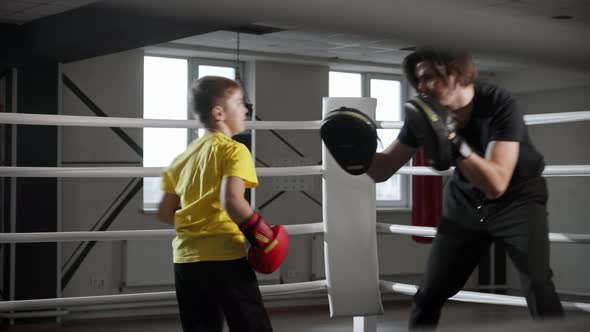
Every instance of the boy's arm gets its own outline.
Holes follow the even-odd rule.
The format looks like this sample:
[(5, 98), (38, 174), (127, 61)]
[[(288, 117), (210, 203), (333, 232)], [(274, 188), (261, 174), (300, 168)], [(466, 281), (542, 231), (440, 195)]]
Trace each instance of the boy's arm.
[(239, 177), (229, 176), (223, 178), (221, 185), (220, 196), (221, 203), (223, 207), (228, 213), (232, 220), (237, 223), (239, 228), (251, 245), (248, 250), (248, 261), (255, 270), (262, 273), (271, 273), (277, 270), (287, 256), (289, 243), (288, 234), (282, 225), (277, 225), (272, 227), (256, 212), (251, 208), (244, 196), (245, 190), (245, 181)]
[(245, 198), (245, 182), (241, 177), (229, 176), (222, 179), (220, 194), (220, 200), (223, 207), (227, 212), (232, 220), (238, 224), (248, 219), (254, 212)]
[(174, 225), (174, 218), (175, 212), (178, 208), (180, 201), (180, 197), (177, 195), (169, 193), (165, 193), (161, 200), (159, 205), (158, 212), (158, 218), (161, 222), (169, 224)]

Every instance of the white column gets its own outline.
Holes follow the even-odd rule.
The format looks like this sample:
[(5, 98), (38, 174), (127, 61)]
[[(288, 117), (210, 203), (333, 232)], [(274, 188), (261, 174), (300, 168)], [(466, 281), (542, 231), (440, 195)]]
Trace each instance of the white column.
[(354, 317), (353, 322), (353, 332), (376, 332), (377, 330), (377, 323), (376, 316), (371, 316), (367, 317)]
[[(325, 264), (331, 316), (348, 316), (355, 317), (355, 327), (357, 320), (363, 327), (376, 318), (366, 318), (361, 316), (375, 316), (383, 313), (379, 285), (379, 275), (377, 255), (376, 216), (376, 200), (375, 183), (366, 175), (352, 176), (342, 170), (323, 145), (322, 155), (323, 161), (323, 209)], [(374, 118), (376, 105), (376, 100), (371, 98), (323, 98), (323, 117), (329, 112), (342, 106), (355, 108)]]

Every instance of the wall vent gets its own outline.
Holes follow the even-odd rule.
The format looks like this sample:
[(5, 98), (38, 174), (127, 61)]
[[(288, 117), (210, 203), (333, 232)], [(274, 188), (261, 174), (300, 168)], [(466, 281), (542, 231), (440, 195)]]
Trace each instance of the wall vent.
[(226, 31), (230, 31), (250, 34), (259, 35), (264, 35), (278, 32), (285, 31), (286, 29), (254, 24), (250, 24), (246, 25), (225, 29)]

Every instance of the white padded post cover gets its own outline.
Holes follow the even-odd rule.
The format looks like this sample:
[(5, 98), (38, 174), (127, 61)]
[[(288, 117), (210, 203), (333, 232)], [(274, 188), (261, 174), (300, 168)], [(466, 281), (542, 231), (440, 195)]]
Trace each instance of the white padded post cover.
[[(376, 227), (376, 201), (375, 182), (366, 174), (356, 176), (350, 175), (341, 168), (322, 143), (323, 177), (323, 210), (325, 265), (331, 316), (374, 316), (384, 313), (380, 295)], [(329, 112), (343, 106), (357, 109), (374, 119), (377, 99), (369, 98), (323, 98), (323, 118)]]

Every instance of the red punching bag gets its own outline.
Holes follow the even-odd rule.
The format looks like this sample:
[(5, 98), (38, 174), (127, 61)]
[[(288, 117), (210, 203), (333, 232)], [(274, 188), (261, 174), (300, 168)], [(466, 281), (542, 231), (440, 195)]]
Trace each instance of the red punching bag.
[[(437, 227), (439, 219), (442, 213), (442, 178), (439, 176), (413, 176), (412, 187), (412, 200), (413, 204), (412, 213), (412, 225), (417, 226), (422, 226)], [(417, 151), (413, 159), (413, 166), (429, 166), (422, 147)], [(433, 239), (425, 237), (413, 236), (414, 241), (421, 243), (431, 243)]]

